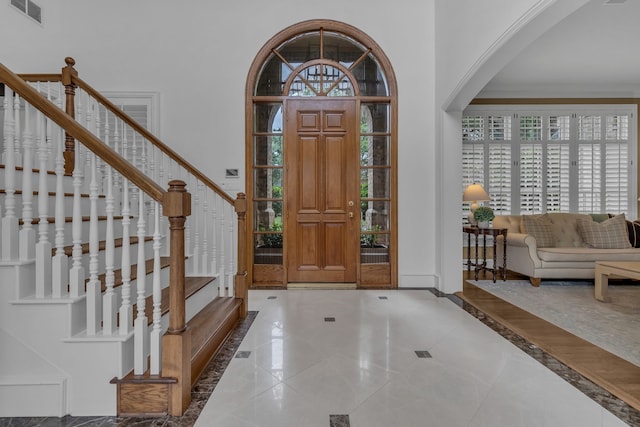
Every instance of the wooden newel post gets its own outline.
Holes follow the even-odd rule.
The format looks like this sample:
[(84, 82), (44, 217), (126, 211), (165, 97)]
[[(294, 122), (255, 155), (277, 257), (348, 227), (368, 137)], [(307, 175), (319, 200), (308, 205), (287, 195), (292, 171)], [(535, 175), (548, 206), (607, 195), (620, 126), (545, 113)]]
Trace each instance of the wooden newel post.
[(169, 402), (169, 414), (176, 416), (182, 415), (189, 405), (191, 388), (191, 337), (190, 332), (186, 325), (185, 300), (185, 220), (191, 213), (191, 195), (186, 190), (185, 182), (178, 180), (171, 180), (169, 184), (169, 188), (162, 201), (164, 215), (168, 217), (170, 228), (170, 271), (169, 324), (167, 332), (163, 337), (162, 346), (162, 376), (177, 378), (177, 384), (171, 384)]
[[(75, 92), (76, 86), (74, 79), (78, 77), (78, 73), (73, 66), (75, 65), (75, 60), (70, 57), (66, 57), (65, 60), (66, 66), (62, 68), (61, 77), (62, 75), (62, 83), (65, 87), (66, 102), (65, 107), (66, 113), (75, 119)], [(73, 172), (75, 162), (74, 155), (75, 148), (74, 139), (71, 135), (65, 132), (65, 150), (63, 154), (65, 162), (65, 175), (71, 175)]]
[(235, 211), (237, 215), (238, 227), (238, 236), (237, 271), (234, 282), (236, 297), (242, 299), (241, 311), (240, 314), (243, 319), (247, 316), (248, 297), (247, 268), (246, 233), (247, 233), (245, 220), (247, 208), (246, 194), (242, 193), (238, 193), (237, 198), (234, 203)]

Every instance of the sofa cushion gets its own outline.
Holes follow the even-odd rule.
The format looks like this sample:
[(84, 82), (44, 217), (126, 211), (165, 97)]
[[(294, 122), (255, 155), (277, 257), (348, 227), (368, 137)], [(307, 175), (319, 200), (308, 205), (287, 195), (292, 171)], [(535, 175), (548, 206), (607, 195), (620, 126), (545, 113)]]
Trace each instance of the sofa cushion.
[(549, 220), (552, 224), (552, 230), (554, 241), (554, 247), (587, 247), (578, 229), (577, 220), (580, 219), (593, 220), (590, 216), (585, 214), (552, 212), (546, 214)]
[(522, 215), (521, 230), (522, 233), (532, 235), (536, 240), (537, 247), (541, 248), (554, 246), (554, 242), (552, 230), (552, 225), (545, 213), (541, 215)]
[(608, 249), (586, 248), (545, 248), (537, 250), (537, 255), (541, 261), (550, 263), (559, 262), (616, 261), (640, 261), (640, 249), (633, 248), (623, 249)]
[(626, 226), (626, 220), (624, 214), (620, 214), (601, 223), (598, 223), (591, 220), (578, 219), (578, 227), (585, 242), (590, 247), (604, 249), (618, 249), (631, 248)]

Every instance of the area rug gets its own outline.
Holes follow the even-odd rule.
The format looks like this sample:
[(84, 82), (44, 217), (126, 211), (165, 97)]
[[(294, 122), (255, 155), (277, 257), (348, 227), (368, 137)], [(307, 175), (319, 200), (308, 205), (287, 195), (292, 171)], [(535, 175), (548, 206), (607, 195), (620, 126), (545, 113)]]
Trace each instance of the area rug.
[(616, 285), (610, 283), (609, 289), (610, 303), (601, 303), (594, 298), (594, 281), (543, 281), (540, 287), (533, 287), (528, 280), (513, 280), (493, 282), (489, 280), (471, 281), (469, 282), (502, 299), (525, 310), (630, 362), (640, 366), (640, 285)]

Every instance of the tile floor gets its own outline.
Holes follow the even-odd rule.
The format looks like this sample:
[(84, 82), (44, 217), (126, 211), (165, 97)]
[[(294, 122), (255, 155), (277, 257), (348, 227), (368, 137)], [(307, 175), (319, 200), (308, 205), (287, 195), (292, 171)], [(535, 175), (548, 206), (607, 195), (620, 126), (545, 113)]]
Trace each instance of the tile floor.
[(626, 424), (554, 373), (529, 356), (447, 298), (440, 298), (425, 290), (366, 291), (292, 290), (251, 290), (249, 310), (258, 311), (257, 316), (196, 421), (196, 426), (265, 427), (271, 426), (342, 427), (485, 426), (489, 427), (550, 426), (612, 427)]

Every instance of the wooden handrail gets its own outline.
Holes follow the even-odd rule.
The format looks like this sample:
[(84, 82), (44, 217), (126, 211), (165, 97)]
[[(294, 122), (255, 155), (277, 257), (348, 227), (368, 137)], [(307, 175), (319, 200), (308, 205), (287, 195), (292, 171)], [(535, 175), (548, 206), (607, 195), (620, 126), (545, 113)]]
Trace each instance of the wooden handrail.
[(31, 82), (58, 82), (62, 81), (62, 74), (50, 74), (44, 73), (42, 74), (18, 74), (19, 77), (26, 81)]
[(166, 191), (116, 152), (101, 141), (94, 135), (50, 101), (44, 97), (17, 75), (0, 63), (0, 82), (7, 85), (47, 117), (56, 123), (98, 156), (156, 201), (162, 202)]
[(206, 185), (227, 202), (232, 205), (236, 201), (214, 182), (193, 166), (177, 153), (161, 141), (149, 131), (143, 127), (129, 116), (112, 102), (84, 81), (75, 75), (72, 79), (76, 85), (97, 100), (115, 114), (128, 125), (151, 142), (168, 156)]

